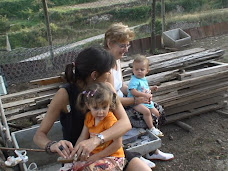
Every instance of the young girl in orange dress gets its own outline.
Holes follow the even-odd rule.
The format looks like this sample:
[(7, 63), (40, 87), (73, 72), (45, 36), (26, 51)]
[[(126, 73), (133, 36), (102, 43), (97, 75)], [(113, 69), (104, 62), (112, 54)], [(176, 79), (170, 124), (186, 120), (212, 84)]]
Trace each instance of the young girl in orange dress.
[[(82, 111), (87, 112), (82, 132), (78, 140), (77, 141), (76, 145), (82, 141), (86, 139), (91, 138), (97, 135), (101, 140), (101, 144), (96, 148), (92, 152), (89, 156), (83, 156), (83, 152), (80, 156), (75, 157), (77, 161), (74, 161), (72, 165), (68, 165), (69, 169), (75, 171), (79, 170), (94, 171), (102, 171), (106, 170), (115, 171), (119, 171), (123, 170), (125, 163), (125, 157), (124, 152), (122, 146), (122, 138), (115, 139), (104, 143), (102, 140), (103, 138), (101, 132), (106, 130), (113, 126), (117, 121), (115, 116), (112, 111), (116, 106), (120, 104), (116, 94), (104, 83), (95, 83), (90, 86), (78, 96), (77, 105)], [(97, 155), (92, 161), (86, 161), (87, 158), (91, 157), (95, 154), (97, 154), (102, 151), (107, 147), (110, 148), (109, 152), (105, 151), (107, 156), (103, 158), (99, 158)], [(113, 146), (111, 148), (109, 146)], [(66, 165), (64, 168), (66, 169)]]

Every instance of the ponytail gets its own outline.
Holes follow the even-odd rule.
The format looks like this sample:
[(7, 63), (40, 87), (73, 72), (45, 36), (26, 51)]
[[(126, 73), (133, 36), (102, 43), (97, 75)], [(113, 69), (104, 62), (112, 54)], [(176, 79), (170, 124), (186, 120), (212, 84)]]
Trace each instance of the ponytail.
[(75, 70), (74, 63), (70, 64), (67, 64), (65, 70), (65, 78), (68, 83), (74, 83), (75, 81)]

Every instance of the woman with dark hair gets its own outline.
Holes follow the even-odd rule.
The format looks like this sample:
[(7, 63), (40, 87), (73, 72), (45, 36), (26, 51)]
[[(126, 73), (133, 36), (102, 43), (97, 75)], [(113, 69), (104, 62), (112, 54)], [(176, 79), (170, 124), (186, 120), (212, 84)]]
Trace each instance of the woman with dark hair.
[[(87, 86), (97, 82), (107, 82), (110, 75), (110, 69), (115, 65), (115, 60), (111, 54), (102, 48), (96, 47), (91, 47), (85, 49), (80, 52), (75, 60), (75, 63), (67, 65), (65, 72), (66, 79), (68, 84), (59, 89), (51, 102), (46, 115), (41, 124), (34, 137), (34, 142), (41, 148), (45, 149), (47, 153), (57, 153), (65, 159), (72, 158), (76, 154), (82, 158), (89, 155), (98, 145), (117, 138), (125, 134), (131, 127), (131, 125), (122, 104), (112, 111), (118, 120), (112, 127), (89, 139), (81, 141), (75, 148), (74, 146), (81, 133), (83, 127), (85, 116), (75, 105), (78, 96)], [(48, 133), (52, 127), (55, 121), (59, 119), (60, 118), (63, 134), (63, 139), (57, 142), (53, 141), (48, 138)], [(146, 171), (151, 169), (137, 158), (130, 157), (128, 160), (128, 165), (126, 170), (133, 171), (143, 170)], [(101, 158), (105, 156), (111, 149), (111, 145), (104, 150), (96, 154)], [(115, 91), (110, 83), (105, 83), (114, 91)], [(89, 161), (90, 157), (86, 159)]]

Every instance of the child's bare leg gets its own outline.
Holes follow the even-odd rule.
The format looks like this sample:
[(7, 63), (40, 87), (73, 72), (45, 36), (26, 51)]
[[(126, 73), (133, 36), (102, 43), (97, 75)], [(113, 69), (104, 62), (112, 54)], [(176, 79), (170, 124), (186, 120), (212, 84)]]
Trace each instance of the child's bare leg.
[(142, 104), (140, 104), (138, 105), (133, 107), (135, 110), (143, 114), (144, 121), (145, 121), (149, 129), (153, 128), (154, 127), (153, 125), (153, 121), (152, 116), (150, 111), (147, 107)]
[[(151, 132), (158, 136), (164, 136), (164, 135), (158, 128), (154, 128), (150, 131), (153, 131)], [(154, 114), (158, 117), (160, 117), (160, 113), (159, 112), (156, 108), (152, 108), (151, 110), (150, 108), (150, 112)]]
[(160, 114), (158, 110), (154, 107), (155, 108), (152, 108), (150, 109), (151, 113), (155, 114), (159, 119), (160, 115)]

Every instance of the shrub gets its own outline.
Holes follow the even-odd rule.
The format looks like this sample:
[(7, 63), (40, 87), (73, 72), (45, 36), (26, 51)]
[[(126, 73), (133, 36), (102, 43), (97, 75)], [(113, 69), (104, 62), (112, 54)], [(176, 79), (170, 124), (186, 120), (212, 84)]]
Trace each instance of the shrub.
[(0, 1), (0, 15), (3, 15), (9, 18), (18, 18), (27, 19), (31, 12), (34, 13), (39, 11), (40, 7), (40, 1), (36, 0), (21, 0), (19, 1)]
[[(138, 21), (138, 20), (147, 19), (150, 17), (150, 6), (140, 6), (138, 7), (128, 8), (120, 9), (116, 9), (109, 12), (109, 14), (113, 15), (115, 19), (122, 20), (126, 20), (124, 21), (129, 20), (127, 21), (131, 20)], [(130, 16), (132, 17), (129, 17)]]
[(51, 3), (55, 6), (66, 5), (70, 5), (84, 3), (93, 2), (98, 0), (50, 0)]

